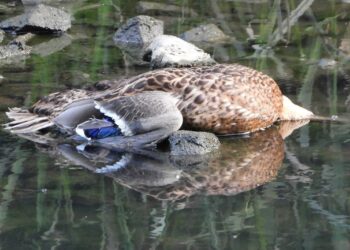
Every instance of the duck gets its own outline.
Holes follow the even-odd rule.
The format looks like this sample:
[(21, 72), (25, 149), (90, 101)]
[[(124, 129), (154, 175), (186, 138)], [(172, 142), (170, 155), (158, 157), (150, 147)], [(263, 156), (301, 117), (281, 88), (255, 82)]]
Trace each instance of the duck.
[(5, 124), (5, 128), (16, 134), (35, 134), (53, 127), (66, 134), (76, 134), (88, 140), (104, 143), (125, 146), (138, 146), (149, 145), (168, 137), (171, 133), (184, 127), (196, 130), (211, 132), (220, 135), (252, 133), (267, 128), (280, 121), (310, 120), (316, 117), (311, 111), (295, 104), (287, 97), (283, 95), (277, 83), (269, 76), (252, 68), (238, 64), (215, 64), (215, 65), (184, 68), (167, 68), (154, 70), (120, 81), (102, 81), (98, 83), (104, 87), (92, 89), (75, 89), (53, 93), (42, 98), (29, 109), (19, 108), (11, 108), (6, 114), (11, 121)]

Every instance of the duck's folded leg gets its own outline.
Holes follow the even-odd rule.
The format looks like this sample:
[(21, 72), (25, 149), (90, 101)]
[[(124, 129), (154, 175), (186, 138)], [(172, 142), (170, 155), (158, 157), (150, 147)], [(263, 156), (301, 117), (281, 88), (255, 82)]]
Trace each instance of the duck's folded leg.
[(110, 137), (94, 140), (95, 143), (114, 148), (130, 148), (145, 147), (154, 145), (161, 140), (169, 136), (169, 134), (177, 130), (181, 127), (183, 120), (182, 114), (177, 107), (177, 99), (170, 95), (169, 93), (157, 91), (149, 91), (130, 96), (124, 96), (109, 100), (95, 100), (96, 108), (102, 112), (106, 116), (111, 118), (116, 126), (120, 129), (122, 136), (118, 136)]

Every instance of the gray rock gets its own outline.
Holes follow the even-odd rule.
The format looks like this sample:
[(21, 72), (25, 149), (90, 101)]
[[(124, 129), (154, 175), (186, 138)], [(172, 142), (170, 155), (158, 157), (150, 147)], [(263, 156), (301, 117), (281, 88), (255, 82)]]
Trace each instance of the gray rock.
[(224, 43), (229, 41), (230, 40), (229, 36), (228, 36), (214, 24), (207, 24), (205, 25), (201, 25), (186, 32), (180, 35), (181, 38), (189, 42), (198, 43)]
[(26, 42), (35, 36), (29, 32), (28, 34), (21, 36), (18, 37), (7, 45), (3, 46), (0, 46), (0, 60), (2, 59), (6, 59), (16, 57), (22, 57), (31, 53), (32, 48), (26, 45)]
[(25, 13), (21, 15), (13, 17), (4, 21), (0, 22), (0, 28), (4, 29), (13, 30), (17, 32), (25, 32), (29, 30), (31, 32), (60, 32), (68, 30), (71, 26), (71, 18), (69, 14), (60, 9), (40, 4), (32, 8), (26, 9)]
[(194, 45), (183, 40), (177, 37), (169, 35), (162, 35), (155, 38), (146, 50), (145, 53), (144, 58), (148, 58), (151, 64), (152, 68), (172, 67), (187, 66), (197, 66), (214, 64), (215, 62), (210, 55), (205, 52)]
[(152, 2), (141, 1), (137, 3), (136, 7), (136, 11), (141, 14), (157, 15), (158, 14), (165, 15), (163, 14), (171, 15), (184, 14), (182, 15), (198, 16), (198, 15), (193, 9), (185, 7), (175, 5)]
[(338, 62), (333, 59), (327, 58), (321, 58), (318, 62), (318, 66), (323, 69), (332, 69), (336, 67), (337, 63)]
[(170, 155), (201, 155), (206, 154), (219, 149), (220, 145), (219, 139), (215, 135), (211, 133), (203, 132), (198, 132), (181, 130), (173, 133), (169, 136), (170, 150)]
[(144, 16), (140, 15), (142, 16), (137, 16), (130, 19), (123, 25), (117, 30), (113, 38), (114, 41), (117, 46), (123, 49), (141, 49), (149, 45), (154, 38), (158, 36), (163, 34), (164, 30), (163, 23), (162, 21), (148, 16)]
[(5, 59), (9, 59), (7, 58), (22, 56), (30, 54), (31, 50), (31, 48), (27, 46), (23, 47), (16, 44), (8, 44), (10, 45), (0, 46), (0, 60)]
[(113, 38), (114, 43), (122, 50), (125, 59), (127, 64), (142, 65), (147, 63), (142, 59), (146, 49), (155, 37), (163, 34), (164, 28), (163, 21), (148, 16), (144, 16), (140, 15), (142, 16), (137, 16), (130, 19), (123, 25), (117, 30)]

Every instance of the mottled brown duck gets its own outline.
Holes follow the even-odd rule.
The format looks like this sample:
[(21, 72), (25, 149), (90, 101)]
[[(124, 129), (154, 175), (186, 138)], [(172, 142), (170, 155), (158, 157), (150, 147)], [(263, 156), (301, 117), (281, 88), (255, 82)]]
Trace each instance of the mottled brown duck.
[(76, 133), (88, 139), (110, 142), (115, 141), (116, 137), (126, 145), (144, 145), (167, 137), (170, 133), (179, 129), (183, 126), (197, 130), (208, 131), (218, 134), (230, 134), (249, 133), (266, 128), (280, 120), (308, 120), (314, 117), (313, 113), (292, 103), (287, 97), (282, 94), (280, 89), (272, 78), (256, 70), (237, 64), (218, 64), (211, 66), (184, 68), (169, 68), (156, 70), (144, 73), (126, 80), (109, 82), (106, 90), (83, 90), (75, 89), (51, 94), (41, 99), (28, 110), (17, 108), (10, 109), (6, 116), (13, 120), (5, 126), (12, 132), (19, 134), (35, 133), (40, 130), (55, 126), (67, 133)]

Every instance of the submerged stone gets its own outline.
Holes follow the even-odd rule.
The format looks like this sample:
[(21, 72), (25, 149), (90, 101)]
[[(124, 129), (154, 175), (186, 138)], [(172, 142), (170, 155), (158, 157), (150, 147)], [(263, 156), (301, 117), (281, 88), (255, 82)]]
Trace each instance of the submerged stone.
[(0, 46), (0, 60), (18, 56), (21, 56), (30, 54), (31, 50), (31, 48), (27, 46), (25, 47), (19, 46), (16, 44), (8, 44), (10, 45)]
[(215, 62), (210, 55), (205, 52), (194, 45), (183, 40), (177, 37), (169, 35), (162, 35), (155, 38), (146, 50), (144, 56), (144, 60), (149, 61), (152, 67), (153, 68), (172, 67), (195, 66), (207, 65), (214, 64)]
[(198, 43), (221, 43), (228, 42), (230, 38), (220, 29), (214, 24), (207, 24), (205, 25), (201, 25), (183, 33), (183, 34), (180, 35), (181, 38), (189, 42)]
[(214, 134), (206, 132), (200, 132), (181, 130), (173, 133), (169, 136), (170, 150), (170, 155), (201, 155), (209, 153), (219, 149), (220, 145), (220, 141)]
[(333, 60), (335, 59), (327, 58), (321, 58), (318, 62), (318, 66), (323, 69), (330, 69), (334, 68), (337, 64), (337, 61)]
[(153, 40), (156, 37), (163, 34), (164, 30), (163, 21), (147, 16), (140, 15), (130, 19), (117, 30), (113, 38), (114, 42), (122, 51), (128, 64), (133, 64), (140, 65), (147, 64), (143, 61), (143, 57), (145, 50)]
[(32, 48), (26, 45), (26, 42), (35, 36), (29, 32), (28, 34), (21, 36), (18, 37), (7, 45), (3, 46), (0, 46), (0, 60), (2, 59), (6, 59), (15, 57), (19, 57), (30, 54), (32, 49)]
[(25, 13), (21, 15), (13, 17), (4, 21), (0, 22), (0, 28), (7, 30), (12, 30), (18, 33), (24, 32), (33, 32), (37, 33), (44, 32), (63, 32), (67, 30), (71, 27), (71, 18), (69, 14), (64, 11), (57, 8), (52, 7), (40, 4), (32, 8), (26, 9)]

